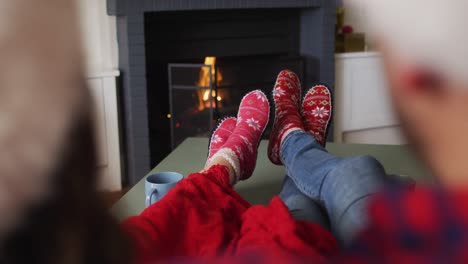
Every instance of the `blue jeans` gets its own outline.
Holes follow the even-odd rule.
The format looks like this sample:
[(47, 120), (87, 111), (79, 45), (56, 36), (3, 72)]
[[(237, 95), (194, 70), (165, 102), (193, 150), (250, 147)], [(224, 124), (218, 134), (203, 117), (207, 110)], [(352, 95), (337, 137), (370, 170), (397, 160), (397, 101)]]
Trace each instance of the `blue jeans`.
[(346, 246), (367, 223), (367, 205), (372, 196), (381, 190), (388, 180), (383, 166), (374, 158), (370, 156), (362, 156), (350, 158), (339, 158), (330, 154), (310, 135), (302, 131), (294, 131), (287, 136), (282, 144), (280, 154), (287, 173), (280, 196), (296, 219), (316, 223), (331, 231), (342, 246)]

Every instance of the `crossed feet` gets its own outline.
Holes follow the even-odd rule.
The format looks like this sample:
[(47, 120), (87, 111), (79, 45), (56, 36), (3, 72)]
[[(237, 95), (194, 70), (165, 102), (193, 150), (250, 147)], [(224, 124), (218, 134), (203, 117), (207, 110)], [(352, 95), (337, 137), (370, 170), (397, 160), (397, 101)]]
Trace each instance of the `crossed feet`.
[[(232, 185), (241, 180), (248, 179), (252, 174), (256, 164), (258, 148), (262, 135), (268, 123), (270, 110), (268, 100), (263, 92), (257, 90), (249, 93), (243, 98), (240, 104), (237, 118), (232, 117), (224, 119), (213, 133), (209, 145), (209, 150), (207, 162), (205, 166), (206, 169), (216, 164), (226, 165), (230, 172)], [(329, 90), (326, 86), (320, 85), (312, 87), (306, 94), (301, 105), (301, 84), (296, 74), (288, 70), (283, 70), (278, 76), (273, 92), (273, 99), (275, 103), (275, 119), (268, 147), (268, 157), (273, 164), (281, 165), (280, 151), (283, 141), (289, 133), (298, 130), (308, 132), (324, 147), (328, 127), (331, 117), (331, 95)]]

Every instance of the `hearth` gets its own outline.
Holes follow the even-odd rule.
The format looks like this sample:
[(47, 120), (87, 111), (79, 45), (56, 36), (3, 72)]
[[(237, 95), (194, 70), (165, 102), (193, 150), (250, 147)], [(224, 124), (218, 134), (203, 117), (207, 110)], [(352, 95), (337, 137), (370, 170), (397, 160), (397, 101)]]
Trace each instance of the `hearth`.
[[(280, 70), (287, 68), (299, 73), (305, 89), (318, 82), (334, 87), (334, 1), (320, 0), (148, 0), (108, 0), (109, 14), (118, 16), (119, 53), (122, 76), (122, 96), (124, 107), (124, 120), (127, 174), (131, 186), (141, 179), (150, 168), (158, 163), (179, 143), (187, 136), (207, 136), (216, 119), (222, 116), (235, 114), (242, 95), (254, 89), (260, 89), (270, 96), (276, 76)], [(171, 84), (185, 89), (172, 89), (172, 98), (169, 93)], [(212, 82), (204, 78), (212, 75)], [(173, 110), (169, 109), (173, 100)]]

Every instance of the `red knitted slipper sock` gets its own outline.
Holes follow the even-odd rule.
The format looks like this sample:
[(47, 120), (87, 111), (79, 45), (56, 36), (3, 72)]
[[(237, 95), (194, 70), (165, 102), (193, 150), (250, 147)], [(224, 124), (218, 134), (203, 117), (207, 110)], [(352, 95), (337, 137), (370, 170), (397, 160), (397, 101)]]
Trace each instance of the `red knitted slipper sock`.
[(221, 121), (217, 127), (214, 131), (211, 137), (208, 148), (209, 148), (207, 161), (206, 164), (210, 164), (212, 156), (221, 148), (231, 135), (234, 130), (236, 126), (237, 120), (235, 117), (228, 117)]
[(331, 94), (329, 89), (323, 85), (318, 85), (311, 88), (307, 93), (304, 98), (302, 108), (302, 115), (305, 129), (309, 134), (313, 135), (318, 142), (323, 146), (325, 146), (327, 132), (331, 118), (332, 110)]
[(212, 158), (222, 157), (230, 163), (234, 170), (236, 175), (237, 181), (246, 179), (250, 177), (255, 169), (257, 154), (257, 149), (264, 131), (269, 120), (269, 104), (267, 98), (264, 93), (259, 90), (257, 90), (247, 94), (242, 100), (239, 107), (237, 120), (237, 124), (233, 132), (226, 142), (216, 154)]
[(278, 165), (282, 165), (280, 158), (280, 149), (283, 139), (291, 132), (297, 130), (304, 130), (301, 116), (299, 111), (301, 94), (301, 87), (299, 79), (296, 74), (288, 70), (283, 70), (278, 76), (273, 92), (273, 97), (275, 104), (275, 119), (271, 135), (270, 136), (268, 148), (268, 156), (271, 162)]

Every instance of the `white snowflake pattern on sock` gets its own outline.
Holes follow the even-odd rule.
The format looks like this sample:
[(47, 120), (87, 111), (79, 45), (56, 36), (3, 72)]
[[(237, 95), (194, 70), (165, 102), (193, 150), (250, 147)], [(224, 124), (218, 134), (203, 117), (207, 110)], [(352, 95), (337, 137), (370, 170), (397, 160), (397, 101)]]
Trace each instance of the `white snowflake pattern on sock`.
[(235, 151), (240, 162), (242, 163), (244, 158), (242, 150), (240, 146), (235, 146)]
[(319, 107), (317, 106), (316, 108), (311, 111), (311, 114), (315, 116), (315, 117), (319, 117), (321, 118), (325, 117), (329, 115), (329, 110), (328, 110), (323, 107)]
[(215, 134), (212, 140), (213, 143), (218, 144), (216, 143), (221, 143), (223, 141), (221, 137), (220, 136), (216, 134), (216, 136)]
[(280, 88), (276, 88), (278, 89), (274, 89), (273, 92), (273, 96), (276, 97), (282, 97), (280, 96), (285, 95), (285, 92)]
[(253, 128), (255, 132), (260, 130), (260, 126), (259, 121), (254, 119), (255, 118), (251, 118), (246, 121), (246, 122), (248, 125), (248, 126)]
[(241, 135), (240, 137), (242, 138), (244, 142), (247, 146), (250, 152), (251, 153), (255, 152), (254, 151), (252, 143), (244, 136)]
[(259, 101), (264, 102), (266, 101), (266, 99), (262, 92), (257, 91), (258, 92), (255, 92), (256, 97), (257, 95), (257, 100), (261, 100)]

